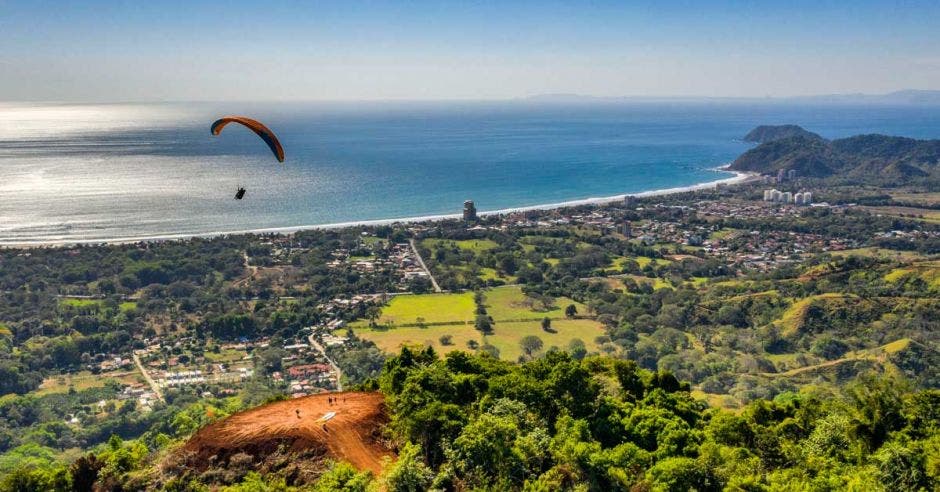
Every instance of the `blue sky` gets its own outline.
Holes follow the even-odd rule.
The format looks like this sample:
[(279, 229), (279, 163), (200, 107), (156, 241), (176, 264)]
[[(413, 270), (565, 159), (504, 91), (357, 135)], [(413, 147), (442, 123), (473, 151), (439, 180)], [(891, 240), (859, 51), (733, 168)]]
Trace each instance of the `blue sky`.
[(108, 101), (113, 100), (222, 100), (425, 99), (497, 99), (558, 92), (613, 96), (774, 96), (861, 92), (876, 93), (908, 88), (940, 90), (940, 2), (715, 1), (603, 2), (454, 2), (170, 1), (0, 1), (0, 100)]

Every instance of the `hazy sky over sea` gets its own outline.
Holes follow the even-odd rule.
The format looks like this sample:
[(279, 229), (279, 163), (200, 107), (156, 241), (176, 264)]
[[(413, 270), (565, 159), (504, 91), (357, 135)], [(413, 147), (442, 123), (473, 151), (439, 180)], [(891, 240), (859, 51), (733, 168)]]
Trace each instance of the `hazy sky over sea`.
[(785, 1), (515, 2), (510, 0), (469, 2), (291, 1), (91, 1), (0, 0), (0, 100), (112, 101), (117, 100), (469, 99), (514, 97), (557, 92), (612, 96), (630, 95), (777, 96), (857, 92), (878, 93), (907, 88), (940, 90), (940, 1)]

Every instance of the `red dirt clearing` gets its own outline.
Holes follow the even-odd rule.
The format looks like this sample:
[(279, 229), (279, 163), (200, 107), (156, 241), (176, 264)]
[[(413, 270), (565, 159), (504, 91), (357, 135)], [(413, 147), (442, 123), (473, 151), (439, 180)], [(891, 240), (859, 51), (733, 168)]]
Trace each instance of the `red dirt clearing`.
[[(201, 429), (184, 445), (184, 450), (206, 460), (212, 456), (235, 452), (244, 448), (263, 448), (268, 442), (292, 440), (294, 448), (325, 447), (329, 454), (349, 462), (361, 470), (369, 470), (377, 475), (381, 472), (383, 458), (388, 457), (394, 459), (394, 454), (383, 446), (379, 439), (382, 425), (388, 421), (384, 406), (384, 396), (376, 392), (345, 392), (323, 394), (276, 402), (241, 412)], [(330, 412), (335, 412), (335, 416), (324, 422), (323, 417)], [(328, 398), (334, 399), (334, 403), (330, 404)]]

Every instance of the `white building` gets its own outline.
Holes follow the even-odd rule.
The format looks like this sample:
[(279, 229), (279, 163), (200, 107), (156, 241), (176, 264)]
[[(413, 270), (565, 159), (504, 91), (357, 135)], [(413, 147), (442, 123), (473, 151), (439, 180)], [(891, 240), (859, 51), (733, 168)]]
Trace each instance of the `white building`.
[(784, 192), (774, 189), (770, 189), (763, 192), (763, 201), (768, 202), (782, 203), (802, 205), (809, 205), (813, 203), (813, 196), (812, 192), (805, 191), (794, 194), (791, 192)]

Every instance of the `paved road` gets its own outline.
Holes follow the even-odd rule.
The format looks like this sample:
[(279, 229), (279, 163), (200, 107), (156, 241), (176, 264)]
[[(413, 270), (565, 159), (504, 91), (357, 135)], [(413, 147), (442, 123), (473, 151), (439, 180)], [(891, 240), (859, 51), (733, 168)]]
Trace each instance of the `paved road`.
[(135, 352), (133, 355), (133, 360), (143, 376), (150, 386), (152, 390), (157, 396), (161, 401), (165, 401), (164, 397), (160, 389), (158, 384), (154, 381), (145, 368), (142, 363), (138, 355)]
[(337, 391), (343, 391), (341, 379), (342, 377), (342, 372), (340, 368), (327, 354), (325, 350), (316, 340), (313, 334), (308, 336), (309, 342), (315, 349), (319, 351), (328, 362), (337, 375)]
[(416, 246), (414, 239), (410, 239), (409, 242), (412, 249), (419, 263), (422, 268), (427, 274), (432, 284), (434, 291), (439, 293), (443, 291), (442, 290), (429, 270), (426, 266)]

